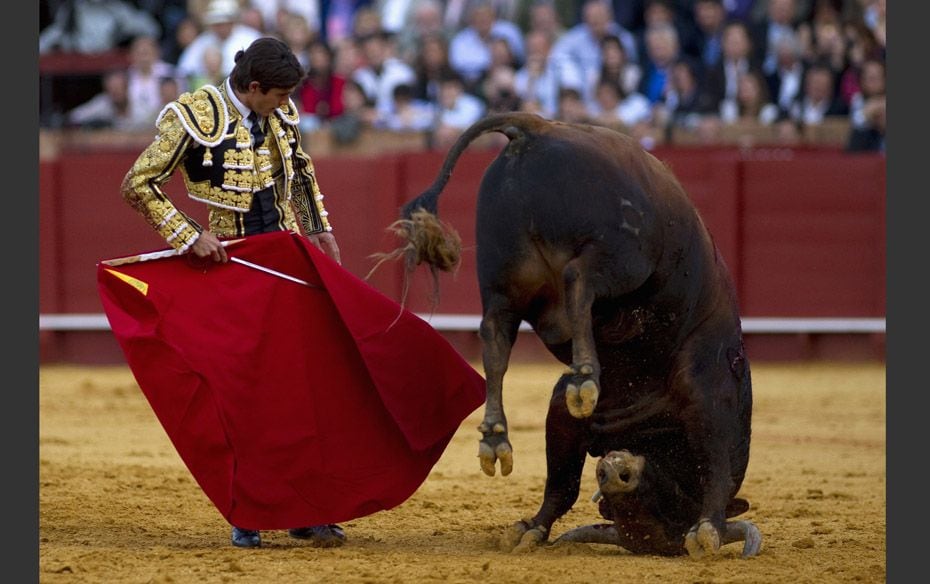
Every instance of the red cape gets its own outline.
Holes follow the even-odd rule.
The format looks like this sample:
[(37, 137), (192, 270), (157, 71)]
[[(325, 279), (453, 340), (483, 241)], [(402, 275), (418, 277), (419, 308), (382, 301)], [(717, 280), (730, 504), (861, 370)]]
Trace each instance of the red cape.
[(226, 248), (230, 255), (305, 281), (307, 286), (233, 262), (195, 266), (188, 255), (119, 265), (97, 264), (98, 291), (107, 317), (138, 384), (185, 464), (210, 500), (231, 524), (250, 529), (279, 529), (340, 522), (388, 509), (405, 501), (421, 485), (463, 420), (485, 400), (484, 379), (428, 324), (335, 263), (301, 236), (283, 232), (250, 237)]

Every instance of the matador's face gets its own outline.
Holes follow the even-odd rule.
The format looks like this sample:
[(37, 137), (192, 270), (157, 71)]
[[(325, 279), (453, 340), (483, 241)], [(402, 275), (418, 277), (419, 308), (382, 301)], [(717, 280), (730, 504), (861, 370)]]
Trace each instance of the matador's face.
[(274, 88), (270, 89), (266, 92), (262, 91), (258, 82), (254, 81), (250, 83), (247, 93), (243, 97), (243, 103), (248, 106), (251, 110), (262, 116), (268, 116), (276, 109), (284, 106), (288, 104), (289, 98), (295, 88)]

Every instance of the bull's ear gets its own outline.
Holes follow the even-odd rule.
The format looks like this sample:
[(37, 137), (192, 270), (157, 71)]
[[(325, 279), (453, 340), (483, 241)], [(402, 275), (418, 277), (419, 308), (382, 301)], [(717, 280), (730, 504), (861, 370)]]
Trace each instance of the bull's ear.
[(726, 517), (729, 518), (740, 515), (748, 510), (750, 506), (747, 500), (740, 498), (733, 498), (727, 505), (725, 512)]

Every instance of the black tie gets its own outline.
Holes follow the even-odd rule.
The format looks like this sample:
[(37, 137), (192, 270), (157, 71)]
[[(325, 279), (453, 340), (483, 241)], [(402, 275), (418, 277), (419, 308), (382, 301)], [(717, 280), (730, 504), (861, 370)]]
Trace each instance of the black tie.
[(254, 111), (249, 114), (248, 118), (251, 122), (250, 132), (252, 136), (254, 145), (256, 148), (263, 144), (265, 140), (265, 135), (261, 127), (259, 119), (256, 113)]

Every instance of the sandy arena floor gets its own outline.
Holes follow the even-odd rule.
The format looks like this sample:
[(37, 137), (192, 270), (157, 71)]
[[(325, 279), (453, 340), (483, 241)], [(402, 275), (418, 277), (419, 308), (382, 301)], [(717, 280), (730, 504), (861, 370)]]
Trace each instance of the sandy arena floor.
[[(553, 582), (770, 583), (886, 582), (885, 368), (883, 364), (753, 364), (755, 408), (750, 466), (741, 493), (753, 505), (747, 515), (763, 532), (763, 550), (757, 558), (740, 560), (738, 545), (727, 546), (712, 559), (641, 557), (605, 545), (579, 544), (542, 548), (528, 554), (503, 553), (497, 549), (498, 534), (515, 520), (533, 515), (541, 501), (545, 475), (544, 419), (549, 392), (562, 367), (557, 364), (513, 364), (506, 378), (504, 397), (515, 451), (512, 475), (486, 477), (476, 460), (480, 408), (467, 418), (425, 483), (409, 500), (394, 509), (344, 523), (349, 540), (342, 549), (314, 549), (280, 532), (264, 532), (261, 550), (240, 550), (229, 545), (229, 526), (191, 478), (126, 367), (45, 366), (40, 369), (40, 515), (39, 576), (41, 582), (171, 583), (204, 582), (346, 583), (437, 582), (549, 583)], [(575, 526), (602, 521), (588, 496), (595, 490), (594, 459), (587, 460), (581, 495), (573, 510), (553, 526), (552, 538)]]

